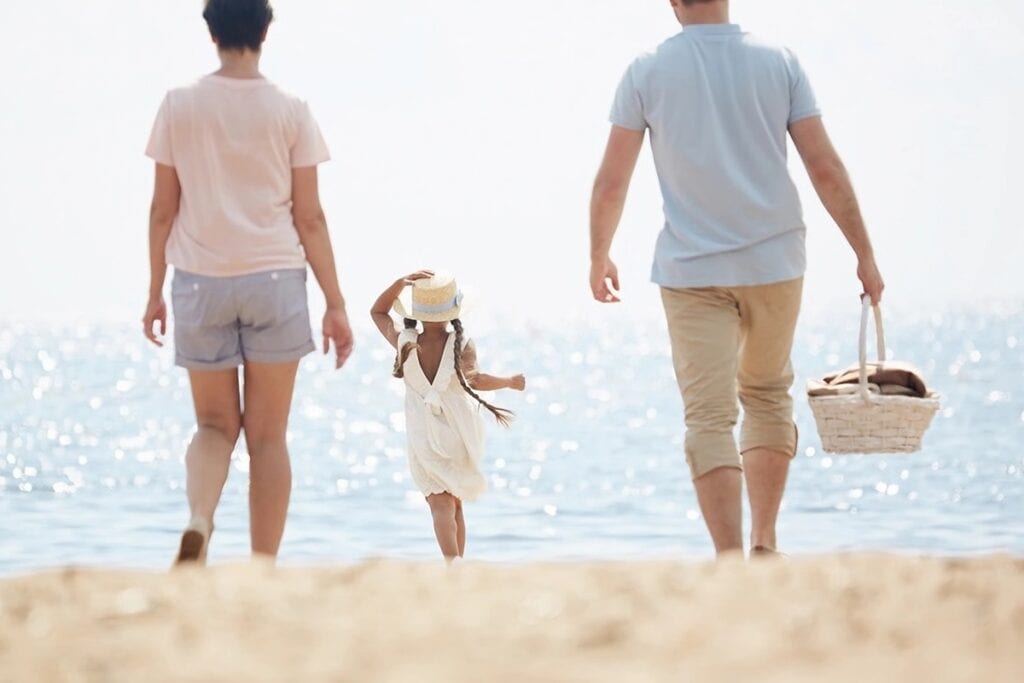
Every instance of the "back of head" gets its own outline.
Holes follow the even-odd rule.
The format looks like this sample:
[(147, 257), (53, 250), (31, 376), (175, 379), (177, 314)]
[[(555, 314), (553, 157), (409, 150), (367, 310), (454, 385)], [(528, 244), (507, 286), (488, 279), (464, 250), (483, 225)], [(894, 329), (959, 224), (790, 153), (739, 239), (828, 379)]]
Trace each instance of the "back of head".
[(261, 48), (267, 29), (272, 21), (274, 14), (269, 0), (206, 0), (203, 16), (207, 23), (211, 34), (216, 41), (219, 49), (243, 51), (247, 49), (258, 52)]
[(715, 23), (728, 21), (729, 7), (729, 0), (671, 0), (672, 9), (680, 23), (685, 25), (691, 23)]

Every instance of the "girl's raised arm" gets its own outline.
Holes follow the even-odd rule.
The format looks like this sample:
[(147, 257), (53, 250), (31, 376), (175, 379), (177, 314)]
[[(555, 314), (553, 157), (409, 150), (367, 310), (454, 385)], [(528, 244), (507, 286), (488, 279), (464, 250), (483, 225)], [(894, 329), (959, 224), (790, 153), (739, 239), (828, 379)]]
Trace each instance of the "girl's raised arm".
[(394, 320), (391, 316), (391, 310), (394, 302), (399, 296), (405, 287), (411, 285), (417, 280), (433, 277), (433, 271), (423, 270), (398, 279), (393, 283), (380, 295), (371, 308), (371, 316), (378, 329), (392, 347), (397, 349), (398, 333)]

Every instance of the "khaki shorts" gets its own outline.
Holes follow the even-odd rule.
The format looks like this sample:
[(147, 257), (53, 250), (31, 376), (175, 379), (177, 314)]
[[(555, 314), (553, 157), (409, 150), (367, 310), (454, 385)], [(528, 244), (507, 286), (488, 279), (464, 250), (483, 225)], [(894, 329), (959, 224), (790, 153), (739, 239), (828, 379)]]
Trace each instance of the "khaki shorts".
[[(773, 284), (747, 287), (677, 289), (661, 288), (672, 346), (674, 365), (684, 404), (686, 429), (685, 452), (694, 480), (719, 467), (743, 468), (740, 454), (756, 448), (764, 448), (794, 456), (797, 448), (797, 432), (793, 417), (793, 401), (789, 393), (794, 377), (790, 357), (802, 295), (803, 278)], [(737, 396), (744, 409), (739, 448), (733, 434), (738, 418)]]

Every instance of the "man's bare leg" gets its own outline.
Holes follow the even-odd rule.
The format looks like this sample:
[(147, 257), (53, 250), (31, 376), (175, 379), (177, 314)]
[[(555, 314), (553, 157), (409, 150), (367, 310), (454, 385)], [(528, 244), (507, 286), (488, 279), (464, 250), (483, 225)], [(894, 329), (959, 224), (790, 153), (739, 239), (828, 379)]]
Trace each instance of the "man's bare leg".
[(742, 489), (743, 476), (740, 469), (733, 467), (719, 467), (697, 478), (694, 482), (699, 504), (718, 556), (743, 550)]
[(791, 458), (787, 454), (763, 448), (755, 448), (744, 453), (744, 470), (752, 516), (751, 548), (762, 548), (773, 551), (777, 549), (776, 527), (777, 519), (785, 488)]

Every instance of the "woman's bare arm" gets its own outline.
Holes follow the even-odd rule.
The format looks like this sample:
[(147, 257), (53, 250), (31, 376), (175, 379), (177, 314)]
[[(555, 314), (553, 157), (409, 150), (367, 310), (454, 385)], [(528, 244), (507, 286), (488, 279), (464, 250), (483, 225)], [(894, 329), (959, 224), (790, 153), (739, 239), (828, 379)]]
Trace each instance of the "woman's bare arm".
[(166, 246), (175, 219), (179, 213), (181, 189), (179, 179), (173, 167), (157, 163), (155, 167), (154, 189), (150, 213), (149, 232), (150, 282), (147, 306), (143, 321), (145, 337), (158, 346), (163, 346), (154, 329), (154, 325), (159, 322), (159, 336), (166, 335), (167, 310), (163, 297), (163, 289), (166, 277), (167, 266), (166, 259)]
[(325, 355), (329, 350), (329, 346), (333, 342), (336, 354), (336, 367), (340, 368), (352, 352), (354, 341), (345, 306), (345, 301), (338, 280), (334, 255), (325, 215), (322, 208), (319, 196), (317, 166), (292, 169), (292, 210), (294, 222), (307, 259), (325, 298), (326, 310), (323, 322), (323, 346)]

